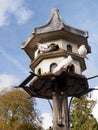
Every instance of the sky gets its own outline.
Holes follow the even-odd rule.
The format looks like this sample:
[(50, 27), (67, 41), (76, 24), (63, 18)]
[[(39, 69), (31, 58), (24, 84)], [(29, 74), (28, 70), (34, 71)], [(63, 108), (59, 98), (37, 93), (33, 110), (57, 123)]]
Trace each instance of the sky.
[[(87, 69), (83, 74), (87, 77), (91, 77), (95, 75), (98, 75), (98, 62), (97, 58), (98, 54), (98, 7), (98, 1), (96, 0), (81, 0), (83, 1), (77, 0), (28, 0), (0, 0), (0, 92), (4, 89), (9, 89), (13, 87), (11, 86), (17, 85), (23, 81), (29, 74), (30, 70), (31, 71), (29, 67), (30, 61), (29, 57), (26, 54), (21, 48), (21, 44), (30, 36), (32, 32), (35, 27), (39, 27), (45, 25), (50, 17), (51, 11), (54, 8), (58, 8), (60, 12), (61, 17), (64, 19), (65, 23), (77, 28), (88, 31), (89, 36), (88, 41), (89, 45), (91, 46), (92, 52), (92, 53), (87, 56), (90, 59), (86, 60)], [(47, 100), (41, 99), (37, 99), (37, 107), (39, 111), (42, 116), (46, 117), (43, 124), (44, 128), (47, 128), (50, 124), (51, 126), (51, 109), (49, 105)], [(98, 85), (98, 81), (97, 78), (89, 81), (89, 87), (91, 88), (96, 87), (96, 89)], [(93, 112), (94, 116), (98, 121), (98, 104), (96, 104), (96, 105)], [(95, 100), (98, 100), (98, 93), (97, 91), (93, 91), (92, 96)]]

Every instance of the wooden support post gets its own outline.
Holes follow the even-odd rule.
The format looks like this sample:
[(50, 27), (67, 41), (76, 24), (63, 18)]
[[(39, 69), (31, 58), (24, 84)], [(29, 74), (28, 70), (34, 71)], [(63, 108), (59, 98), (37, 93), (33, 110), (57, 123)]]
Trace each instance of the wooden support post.
[(68, 104), (66, 92), (61, 92), (58, 94), (55, 90), (53, 93), (53, 130), (69, 130), (68, 125)]

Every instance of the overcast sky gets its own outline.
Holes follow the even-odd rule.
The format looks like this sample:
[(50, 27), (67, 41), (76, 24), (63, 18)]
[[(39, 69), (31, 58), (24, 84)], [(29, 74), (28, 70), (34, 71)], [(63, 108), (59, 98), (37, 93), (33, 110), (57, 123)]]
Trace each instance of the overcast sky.
[[(21, 46), (22, 42), (28, 38), (28, 37), (32, 32), (34, 27), (37, 27), (45, 25), (50, 16), (52, 8), (58, 8), (60, 12), (61, 17), (64, 19), (65, 23), (66, 23), (77, 28), (88, 31), (89, 35), (88, 41), (90, 46), (91, 46), (92, 52), (92, 53), (88, 55), (89, 60), (86, 60), (87, 66), (87, 70), (84, 74), (87, 76), (85, 77), (90, 77), (98, 74), (98, 57), (97, 59), (98, 53), (98, 1), (96, 0), (81, 0), (83, 1), (77, 0), (0, 0), (0, 91), (4, 88), (9, 88), (13, 85), (17, 85), (26, 78), (29, 74), (30, 68), (29, 69), (30, 60), (23, 50), (21, 50)], [(50, 120), (51, 116), (51, 114), (50, 116), (51, 110), (47, 100), (38, 100), (37, 98), (37, 105), (39, 110), (41, 114), (45, 116), (46, 113), (47, 120), (45, 120), (44, 126), (46, 129), (47, 125), (51, 125), (48, 120)], [(89, 82), (89, 86), (92, 87), (97, 87), (98, 85), (98, 79), (94, 79)], [(97, 104), (94, 113), (95, 117), (98, 118), (98, 106)], [(98, 92), (93, 92), (93, 97), (98, 100), (98, 97), (95, 95), (98, 95)]]

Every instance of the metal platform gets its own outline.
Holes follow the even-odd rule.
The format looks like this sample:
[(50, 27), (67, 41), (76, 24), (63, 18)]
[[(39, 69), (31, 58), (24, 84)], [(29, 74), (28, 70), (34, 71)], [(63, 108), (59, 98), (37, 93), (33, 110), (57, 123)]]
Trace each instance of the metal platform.
[(89, 92), (87, 78), (85, 76), (69, 72), (63, 70), (55, 74), (53, 74), (49, 73), (41, 76), (39, 77), (37, 77), (33, 80), (31, 82), (28, 87), (23, 87), (24, 90), (33, 97), (43, 98), (48, 99), (52, 99), (52, 95), (53, 91), (62, 92), (66, 91), (68, 97), (72, 96), (80, 98), (79, 97)]

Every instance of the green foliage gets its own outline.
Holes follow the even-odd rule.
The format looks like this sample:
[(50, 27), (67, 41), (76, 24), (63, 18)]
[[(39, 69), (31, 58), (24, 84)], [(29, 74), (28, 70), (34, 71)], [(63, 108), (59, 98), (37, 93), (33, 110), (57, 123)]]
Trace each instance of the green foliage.
[(94, 107), (96, 102), (94, 100), (88, 99), (88, 96), (86, 95), (82, 97), (80, 98), (82, 99), (74, 98), (72, 102), (70, 116), (71, 126), (72, 126), (71, 130), (98, 130), (98, 124), (96, 120), (91, 113), (93, 108)]
[[(41, 120), (38, 116), (38, 112), (37, 114), (35, 107), (36, 103), (34, 98), (30, 98), (28, 94), (21, 90), (20, 90), (16, 89), (18, 90), (2, 93), (4, 94), (0, 94), (0, 130), (12, 130), (13, 127), (13, 130), (25, 130), (26, 127), (26, 130), (30, 130), (39, 127), (41, 124)], [(5, 127), (5, 129), (2, 128)]]

